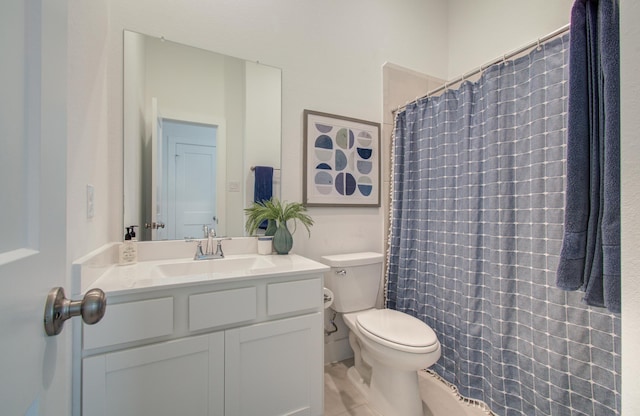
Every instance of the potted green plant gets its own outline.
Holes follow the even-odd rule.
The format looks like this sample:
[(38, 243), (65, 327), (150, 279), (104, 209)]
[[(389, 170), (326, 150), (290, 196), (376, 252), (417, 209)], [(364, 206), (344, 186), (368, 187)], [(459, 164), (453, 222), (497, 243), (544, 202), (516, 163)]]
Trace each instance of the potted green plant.
[(268, 200), (260, 202), (254, 202), (251, 207), (245, 209), (247, 217), (245, 227), (250, 235), (254, 234), (261, 224), (266, 220), (269, 222), (265, 235), (273, 235), (273, 240), (274, 248), (278, 254), (287, 254), (291, 249), (293, 244), (292, 235), (288, 228), (287, 223), (290, 219), (294, 221), (294, 227), (297, 227), (298, 221), (304, 225), (310, 236), (310, 228), (313, 224), (313, 220), (306, 212), (306, 208), (303, 204), (296, 202), (282, 202), (276, 198), (272, 198)]

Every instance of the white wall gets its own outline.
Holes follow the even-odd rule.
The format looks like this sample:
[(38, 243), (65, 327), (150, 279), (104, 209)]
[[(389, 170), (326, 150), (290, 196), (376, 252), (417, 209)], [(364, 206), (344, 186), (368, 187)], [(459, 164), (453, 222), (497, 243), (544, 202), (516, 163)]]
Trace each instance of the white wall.
[[(224, 95), (219, 92), (225, 91), (224, 55), (206, 53), (197, 48), (189, 48), (182, 45), (154, 38), (146, 38), (146, 102), (149, 103), (153, 95), (158, 99), (159, 109), (168, 114), (186, 116), (193, 118), (206, 118), (212, 116), (225, 117)], [(171, 82), (171, 80), (181, 80), (178, 82)]]
[(453, 79), (511, 51), (552, 32), (569, 23), (570, 10), (574, 0), (484, 0), (480, 1), (466, 0), (450, 0), (447, 36), (448, 42), (448, 79)]
[[(245, 194), (240, 206), (247, 207), (254, 199), (255, 173), (250, 170), (252, 166), (269, 166), (274, 168), (273, 179), (273, 195), (278, 196), (281, 190), (280, 186), (281, 148), (272, 144), (281, 142), (281, 122), (282, 118), (281, 107), (282, 94), (281, 89), (281, 71), (275, 68), (247, 61), (245, 65), (246, 81), (246, 106), (244, 148), (244, 164), (241, 164), (242, 176), (245, 186)], [(244, 235), (244, 212), (239, 213), (242, 220), (237, 235)]]
[[(245, 174), (244, 161), (243, 161), (245, 142), (246, 98), (245, 88), (246, 86), (245, 61), (238, 59), (225, 59), (225, 105), (226, 113), (225, 117), (226, 127), (226, 160), (237, 161), (226, 164), (226, 183), (235, 182), (242, 183)], [(219, 235), (244, 235), (244, 213), (237, 208), (244, 206), (244, 194), (240, 192), (227, 192), (225, 199), (226, 204), (223, 222), (228, 229)], [(221, 231), (219, 224), (217, 231)], [(223, 189), (227, 185), (222, 185)]]
[(281, 71), (270, 67), (250, 62), (245, 62), (246, 86), (245, 146), (245, 165), (246, 170), (255, 165), (266, 165), (280, 168), (280, 148), (270, 144), (280, 142), (281, 134)]
[(640, 28), (637, 23), (640, 18), (640, 3), (635, 0), (621, 0), (620, 18), (621, 30), (621, 196), (622, 222), (622, 384), (623, 388), (622, 401), (623, 415), (640, 415), (640, 395), (636, 393), (640, 390), (640, 359), (636, 355), (640, 341), (640, 278), (640, 259), (637, 248), (640, 235), (640, 162), (640, 142), (637, 135), (640, 130), (640, 82), (638, 78), (638, 68), (640, 68), (640, 50), (637, 43), (640, 38)]
[[(125, 37), (125, 53), (124, 80), (125, 84), (123, 89), (124, 99), (124, 113), (132, 115), (124, 120), (123, 132), (124, 136), (128, 137), (124, 161), (128, 174), (129, 179), (124, 185), (124, 193), (126, 197), (124, 201), (125, 211), (124, 223), (128, 225), (140, 225), (144, 224), (143, 193), (143, 153), (146, 133), (145, 77), (146, 70), (145, 59), (145, 37), (132, 35)], [(139, 239), (142, 233), (147, 233), (146, 229), (138, 229), (138, 235)]]
[[(122, 104), (117, 108), (110, 107), (109, 96), (114, 88), (122, 92), (122, 73), (118, 79), (118, 83), (111, 82), (109, 74), (118, 69), (122, 72), (122, 64), (117, 68), (109, 59), (110, 36), (108, 22), (109, 8), (106, 0), (87, 2), (79, 0), (68, 0), (68, 130), (67, 203), (68, 217), (67, 234), (68, 259), (73, 260), (108, 242), (123, 239), (121, 213), (119, 223), (115, 228), (113, 210), (122, 212), (122, 140), (115, 141), (116, 130), (122, 136), (122, 121), (115, 127), (112, 120), (117, 112), (122, 120)], [(86, 184), (92, 184), (95, 188), (95, 216), (91, 219), (86, 218)], [(121, 37), (118, 42), (124, 43)]]

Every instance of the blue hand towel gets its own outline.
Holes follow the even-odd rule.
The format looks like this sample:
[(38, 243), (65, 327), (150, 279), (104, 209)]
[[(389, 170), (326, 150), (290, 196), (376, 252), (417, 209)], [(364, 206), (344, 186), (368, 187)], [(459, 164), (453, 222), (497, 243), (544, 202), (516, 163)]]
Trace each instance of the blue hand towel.
[(619, 143), (620, 139), (619, 122), (619, 30), (617, 1), (577, 0), (572, 7), (570, 37), (567, 160), (567, 176), (564, 239), (558, 267), (557, 286), (567, 290), (581, 289), (585, 291), (584, 301), (591, 305), (605, 307), (614, 312), (620, 312), (620, 174)]
[(621, 248), (620, 225), (621, 221), (620, 212), (620, 105), (619, 30), (619, 6), (617, 1), (607, 1), (601, 0), (598, 5), (599, 13), (599, 48), (601, 52), (601, 69), (602, 77), (600, 114), (605, 120), (600, 132), (604, 134), (604, 141), (602, 155), (602, 198), (603, 202), (601, 227), (602, 231), (602, 243), (603, 265), (602, 269), (604, 306), (613, 312), (621, 312)]
[[(255, 180), (254, 189), (254, 202), (262, 202), (271, 199), (273, 194), (273, 173), (274, 169), (272, 167), (264, 166), (255, 166), (254, 171)], [(265, 221), (258, 227), (262, 229), (267, 229), (267, 221)]]

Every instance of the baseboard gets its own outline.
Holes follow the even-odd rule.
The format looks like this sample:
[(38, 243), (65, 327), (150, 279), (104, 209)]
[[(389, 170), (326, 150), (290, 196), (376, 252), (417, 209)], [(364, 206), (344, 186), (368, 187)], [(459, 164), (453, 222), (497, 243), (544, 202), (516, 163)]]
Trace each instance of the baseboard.
[(343, 339), (331, 340), (325, 344), (324, 355), (325, 360), (325, 364), (344, 360), (345, 359), (353, 357), (353, 352), (349, 344), (348, 338), (341, 338)]

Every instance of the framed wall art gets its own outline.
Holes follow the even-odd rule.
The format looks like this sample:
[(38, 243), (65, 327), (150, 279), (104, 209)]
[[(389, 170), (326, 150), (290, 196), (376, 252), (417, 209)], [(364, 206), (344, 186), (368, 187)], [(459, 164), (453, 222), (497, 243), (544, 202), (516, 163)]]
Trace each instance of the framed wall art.
[(303, 203), (307, 206), (380, 207), (380, 124), (373, 122), (308, 110), (304, 110), (303, 193)]

